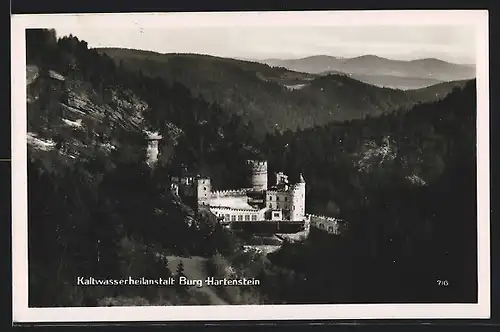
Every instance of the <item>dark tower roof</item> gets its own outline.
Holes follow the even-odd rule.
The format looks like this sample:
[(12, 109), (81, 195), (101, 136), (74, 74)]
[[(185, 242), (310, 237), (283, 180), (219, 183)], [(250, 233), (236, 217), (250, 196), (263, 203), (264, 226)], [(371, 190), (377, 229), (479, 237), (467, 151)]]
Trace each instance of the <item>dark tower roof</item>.
[(299, 174), (299, 179), (298, 183), (305, 183), (305, 181), (303, 177), (302, 173)]

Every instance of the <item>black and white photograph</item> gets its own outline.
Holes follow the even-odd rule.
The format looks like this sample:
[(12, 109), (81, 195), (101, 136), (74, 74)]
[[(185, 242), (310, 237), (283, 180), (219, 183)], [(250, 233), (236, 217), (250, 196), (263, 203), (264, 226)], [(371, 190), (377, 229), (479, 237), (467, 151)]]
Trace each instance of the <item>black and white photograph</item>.
[(490, 318), (488, 17), (486, 11), (463, 11), (267, 12), (16, 15), (12, 17), (12, 75), (13, 207), (13, 284), (14, 320), (19, 322), (110, 321), (184, 321), (297, 319)]

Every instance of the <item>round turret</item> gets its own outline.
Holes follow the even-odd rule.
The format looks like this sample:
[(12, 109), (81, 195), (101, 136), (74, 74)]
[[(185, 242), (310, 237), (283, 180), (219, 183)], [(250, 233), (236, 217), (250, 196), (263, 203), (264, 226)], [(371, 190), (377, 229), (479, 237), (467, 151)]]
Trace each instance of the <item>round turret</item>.
[(298, 181), (293, 187), (292, 192), (292, 198), (291, 219), (295, 221), (303, 220), (305, 217), (305, 196), (306, 192), (305, 188), (306, 186), (305, 181), (301, 173)]
[(259, 191), (267, 190), (268, 177), (267, 172), (267, 161), (255, 161), (251, 160), (246, 162), (251, 168), (251, 185), (254, 190)]

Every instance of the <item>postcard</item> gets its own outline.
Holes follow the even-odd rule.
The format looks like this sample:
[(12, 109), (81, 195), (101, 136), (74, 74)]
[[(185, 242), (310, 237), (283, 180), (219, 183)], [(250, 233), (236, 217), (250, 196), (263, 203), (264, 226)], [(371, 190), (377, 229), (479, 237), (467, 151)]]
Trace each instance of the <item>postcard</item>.
[(490, 318), (489, 124), (488, 12), (479, 10), (434, 11), (334, 11), (12, 15), (12, 70), (13, 318), (14, 322), (223, 321), (239, 320), (462, 319)]

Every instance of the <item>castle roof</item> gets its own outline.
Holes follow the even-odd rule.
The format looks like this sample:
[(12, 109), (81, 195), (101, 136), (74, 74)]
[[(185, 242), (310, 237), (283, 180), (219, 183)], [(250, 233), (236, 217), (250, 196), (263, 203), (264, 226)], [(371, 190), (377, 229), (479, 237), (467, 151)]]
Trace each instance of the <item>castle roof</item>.
[(302, 173), (299, 174), (299, 179), (298, 183), (305, 183), (305, 181), (303, 177)]

